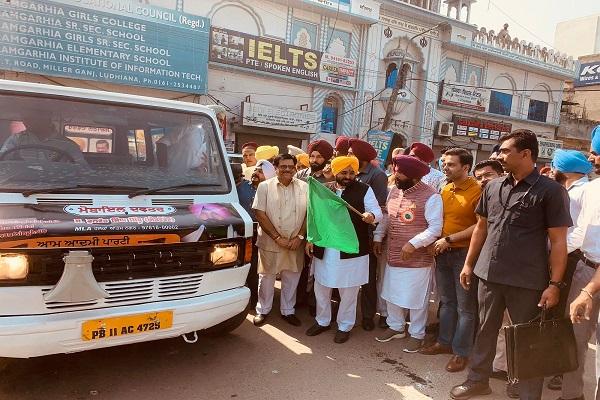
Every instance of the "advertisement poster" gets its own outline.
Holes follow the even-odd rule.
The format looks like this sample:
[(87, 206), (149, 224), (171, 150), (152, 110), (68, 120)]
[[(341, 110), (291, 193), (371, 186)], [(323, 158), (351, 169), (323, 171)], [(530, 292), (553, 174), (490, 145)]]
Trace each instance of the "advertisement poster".
[(497, 140), (503, 135), (512, 132), (512, 124), (501, 122), (457, 115), (453, 115), (454, 129), (454, 135), (459, 136), (468, 136), (482, 139)]
[(539, 158), (548, 159), (552, 159), (554, 156), (554, 152), (558, 149), (563, 149), (563, 142), (559, 140), (556, 140), (541, 138), (538, 137), (539, 153)]
[(600, 61), (596, 62), (590, 63), (583, 63), (580, 65), (579, 72), (574, 82), (575, 87), (587, 86), (596, 85), (600, 85)]
[(285, 76), (350, 88), (354, 88), (356, 81), (356, 61), (310, 49), (290, 45), (274, 40), (225, 29), (211, 27), (210, 61)]
[(27, 1), (0, 1), (0, 69), (79, 79), (115, 83), (201, 94), (206, 93), (207, 81), (207, 69), (210, 21), (206, 18), (154, 6), (131, 0), (114, 1), (42, 0)]
[(315, 133), (318, 122), (320, 118), (317, 112), (290, 109), (265, 105), (245, 101), (242, 105), (242, 114), (243, 116), (242, 125), (247, 126), (251, 126), (308, 133)]
[(490, 90), (455, 85), (451, 83), (444, 83), (442, 90), (440, 103), (446, 105), (486, 112), (487, 111), (490, 95)]
[(367, 140), (374, 148), (377, 152), (377, 159), (380, 163), (380, 167), (383, 168), (389, 152), (394, 134), (392, 131), (370, 130), (367, 135)]
[(187, 207), (163, 206), (141, 207), (109, 205), (95, 206), (73, 204), (65, 206), (53, 205), (38, 205), (31, 207), (24, 205), (12, 205), (0, 206), (0, 248), (62, 248), (115, 247), (149, 245), (168, 243), (193, 242), (212, 239), (223, 239), (237, 235), (244, 236), (244, 220), (230, 204), (207, 203), (194, 205)]

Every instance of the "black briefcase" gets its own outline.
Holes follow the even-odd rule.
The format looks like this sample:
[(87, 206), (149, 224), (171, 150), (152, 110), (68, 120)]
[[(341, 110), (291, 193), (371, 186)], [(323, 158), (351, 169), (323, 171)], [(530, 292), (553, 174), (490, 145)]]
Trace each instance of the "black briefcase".
[(517, 379), (521, 380), (539, 377), (551, 376), (573, 371), (578, 368), (577, 351), (572, 322), (568, 318), (546, 319), (545, 309), (538, 318), (527, 323), (512, 325), (504, 327), (507, 354), (508, 374), (510, 380)]

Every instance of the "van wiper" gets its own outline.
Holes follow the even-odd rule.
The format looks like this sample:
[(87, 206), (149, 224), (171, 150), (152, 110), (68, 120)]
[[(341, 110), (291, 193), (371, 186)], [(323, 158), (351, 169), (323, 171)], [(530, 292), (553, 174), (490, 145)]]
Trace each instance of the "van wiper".
[(34, 194), (53, 193), (51, 192), (62, 190), (87, 189), (142, 189), (148, 189), (144, 188), (131, 186), (94, 185), (93, 185), (74, 185), (70, 186), (63, 186), (51, 187), (36, 189), (29, 190), (21, 192), (24, 197), (28, 197)]
[(202, 183), (196, 184), (192, 184), (188, 183), (184, 184), (162, 187), (150, 189), (145, 189), (136, 191), (129, 194), (128, 197), (131, 198), (142, 195), (152, 194), (160, 192), (165, 190), (182, 188), (191, 187), (204, 187), (217, 186), (214, 184)]

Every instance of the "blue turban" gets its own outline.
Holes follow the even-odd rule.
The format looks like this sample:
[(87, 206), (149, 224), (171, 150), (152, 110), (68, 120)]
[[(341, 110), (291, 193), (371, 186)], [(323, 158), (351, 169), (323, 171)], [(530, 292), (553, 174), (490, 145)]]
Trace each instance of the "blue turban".
[(551, 164), (553, 169), (557, 170), (563, 173), (573, 173), (588, 174), (592, 171), (593, 167), (583, 153), (575, 150), (566, 150), (558, 149), (554, 152), (554, 156)]
[(600, 154), (600, 125), (598, 125), (592, 130), (591, 135), (591, 148), (596, 154)]

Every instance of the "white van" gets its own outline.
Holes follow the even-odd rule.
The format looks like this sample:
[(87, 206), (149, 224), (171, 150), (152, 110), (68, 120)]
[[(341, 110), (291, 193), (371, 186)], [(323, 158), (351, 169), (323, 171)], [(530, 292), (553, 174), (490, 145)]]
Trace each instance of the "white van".
[(252, 221), (239, 203), (214, 113), (209, 108), (195, 104), (106, 92), (0, 80), (0, 263), (0, 357), (22, 358), (73, 352), (179, 336), (203, 330), (217, 335), (235, 329), (245, 319), (249, 296), (245, 283), (251, 257)]

